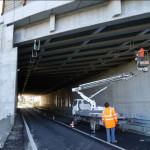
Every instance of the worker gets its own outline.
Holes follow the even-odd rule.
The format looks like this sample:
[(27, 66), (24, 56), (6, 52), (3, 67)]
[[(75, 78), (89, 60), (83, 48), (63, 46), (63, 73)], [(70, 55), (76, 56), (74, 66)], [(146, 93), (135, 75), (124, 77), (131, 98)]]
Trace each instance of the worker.
[[(116, 123), (118, 122), (117, 118), (117, 114), (116, 114), (115, 110), (109, 107), (109, 103), (106, 102), (104, 105), (105, 107), (104, 111), (102, 113), (102, 120), (105, 125), (107, 136), (107, 142), (110, 143), (110, 142), (115, 143), (117, 142), (115, 138), (115, 131)], [(111, 130), (111, 134), (110, 136), (110, 132)]]
[(144, 57), (144, 49), (142, 47), (138, 47), (140, 48), (138, 52), (136, 53), (138, 53), (138, 57), (140, 61), (143, 61)]

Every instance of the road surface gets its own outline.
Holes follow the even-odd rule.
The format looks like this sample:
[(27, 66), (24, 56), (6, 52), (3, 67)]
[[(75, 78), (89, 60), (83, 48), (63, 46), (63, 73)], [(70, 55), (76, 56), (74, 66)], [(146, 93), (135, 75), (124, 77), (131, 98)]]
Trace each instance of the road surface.
[(112, 146), (107, 144), (91, 138), (70, 128), (64, 126), (60, 124), (41, 115), (32, 109), (30, 108), (23, 108), (25, 109), (21, 109), (22, 114), (25, 120), (33, 138), (33, 140), (38, 150), (92, 150), (90, 149), (99, 150), (116, 150), (119, 149)]

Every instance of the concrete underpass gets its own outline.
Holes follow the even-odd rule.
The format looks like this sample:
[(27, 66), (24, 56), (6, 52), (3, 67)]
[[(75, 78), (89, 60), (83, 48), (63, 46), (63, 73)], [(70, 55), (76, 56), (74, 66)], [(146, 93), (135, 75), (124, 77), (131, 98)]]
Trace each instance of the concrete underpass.
[[(135, 60), (136, 55), (140, 45), (149, 52), (150, 46), (150, 20), (149, 1), (108, 0), (94, 1), (81, 1), (72, 0), (68, 1), (62, 1), (59, 3), (56, 1), (23, 1), (21, 4), (4, 1), (5, 5), (0, 21), (0, 119), (0, 144), (2, 149), (13, 149), (16, 145), (14, 141), (10, 138), (16, 126), (20, 129), (20, 136), (17, 140), (21, 143), (15, 149), (37, 149), (41, 150), (58, 149), (100, 149), (143, 149), (148, 150), (150, 138), (150, 91), (150, 72), (139, 73)], [(73, 129), (69, 126), (72, 121), (72, 107), (74, 99), (81, 98), (78, 94), (72, 92), (72, 88), (76, 87), (81, 84), (111, 77), (120, 74), (127, 72), (132, 72), (138, 75), (126, 81), (120, 81), (112, 85), (100, 94), (94, 97), (97, 106), (103, 106), (105, 102), (109, 102), (111, 106), (115, 108), (116, 112), (124, 115), (127, 119), (127, 123), (116, 130), (117, 144), (107, 144), (106, 139), (105, 127), (101, 127), (100, 130), (95, 132), (91, 131), (89, 123), (82, 122), (78, 124)], [(32, 107), (28, 106), (18, 109), (18, 98), (27, 96), (32, 97), (40, 97), (39, 103), (34, 104), (31, 99)], [(89, 96), (96, 92), (100, 87), (85, 90), (84, 93)], [(37, 50), (34, 50), (34, 45), (36, 39)], [(38, 50), (38, 43), (40, 46)]]

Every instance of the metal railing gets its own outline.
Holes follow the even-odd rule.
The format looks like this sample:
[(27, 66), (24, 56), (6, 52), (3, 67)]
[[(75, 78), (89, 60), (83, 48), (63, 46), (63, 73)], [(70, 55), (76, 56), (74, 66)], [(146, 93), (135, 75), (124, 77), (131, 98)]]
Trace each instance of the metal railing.
[(131, 115), (122, 113), (119, 113), (119, 115), (125, 117), (125, 119), (128, 125), (132, 125), (137, 126), (150, 128), (150, 115), (141, 114), (133, 113)]
[(128, 118), (128, 123), (129, 125), (133, 125), (137, 126), (146, 127), (150, 128), (150, 115), (139, 114), (133, 113), (131, 118)]

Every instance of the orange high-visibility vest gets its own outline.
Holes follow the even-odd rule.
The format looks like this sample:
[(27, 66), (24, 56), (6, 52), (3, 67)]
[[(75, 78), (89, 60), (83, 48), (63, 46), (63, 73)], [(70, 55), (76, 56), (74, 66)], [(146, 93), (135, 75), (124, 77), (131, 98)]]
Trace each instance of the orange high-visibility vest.
[(117, 114), (116, 114), (115, 110), (109, 107), (105, 108), (105, 109), (102, 113), (102, 120), (105, 124), (105, 127), (108, 128), (114, 128), (115, 127), (117, 122), (118, 122), (117, 118)]
[(144, 57), (144, 50), (145, 49), (141, 48), (140, 49), (138, 52), (138, 57)]

